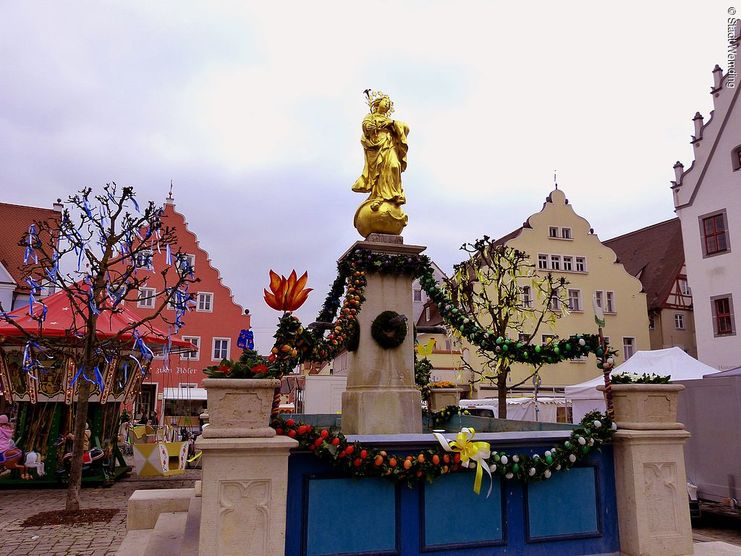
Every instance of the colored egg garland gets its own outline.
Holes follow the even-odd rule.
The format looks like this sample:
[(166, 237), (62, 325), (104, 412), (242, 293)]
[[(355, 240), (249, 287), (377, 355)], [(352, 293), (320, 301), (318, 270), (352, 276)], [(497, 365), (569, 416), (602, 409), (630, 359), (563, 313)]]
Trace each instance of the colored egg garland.
[[(598, 334), (580, 334), (542, 344), (531, 344), (492, 334), (475, 324), (454, 301), (445, 285), (437, 284), (429, 257), (422, 255), (402, 255), (380, 254), (359, 247), (338, 263), (338, 276), (334, 281), (316, 321), (327, 324), (323, 329), (306, 329), (292, 313), (285, 313), (279, 320), (272, 354), (281, 374), (288, 372), (302, 362), (326, 362), (333, 359), (346, 348), (353, 347), (357, 339), (357, 316), (365, 299), (364, 294), (368, 273), (395, 275), (405, 274), (419, 279), (420, 284), (430, 298), (434, 301), (443, 320), (474, 345), (514, 362), (519, 362), (537, 366), (556, 363), (594, 353), (597, 358), (597, 367), (606, 371), (613, 367), (615, 353)], [(324, 329), (329, 331), (325, 338)]]
[[(436, 445), (427, 449), (410, 453), (396, 454), (357, 442), (350, 443), (336, 427), (322, 428), (299, 422), (279, 415), (271, 424), (278, 434), (296, 439), (299, 443), (299, 449), (311, 452), (322, 461), (332, 466), (335, 470), (354, 477), (383, 477), (412, 486), (423, 481), (431, 482), (442, 475), (467, 470), (461, 466), (460, 454), (445, 451), (442, 446)], [(569, 438), (556, 446), (538, 453), (511, 452), (492, 449), (491, 456), (485, 461), (493, 475), (509, 480), (532, 482), (549, 479), (555, 472), (570, 469), (585, 459), (590, 453), (609, 441), (617, 427), (609, 417), (596, 411), (585, 415), (579, 426), (572, 431)]]

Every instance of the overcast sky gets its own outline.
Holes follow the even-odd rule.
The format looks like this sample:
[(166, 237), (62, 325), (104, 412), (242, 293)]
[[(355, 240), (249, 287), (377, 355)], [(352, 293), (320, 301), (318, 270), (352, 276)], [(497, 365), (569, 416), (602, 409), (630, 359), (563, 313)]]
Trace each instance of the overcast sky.
[(460, 244), (486, 234), (501, 237), (540, 209), (553, 184), (553, 170), (577, 212), (588, 219), (603, 240), (674, 216), (669, 184), (675, 160), (690, 164), (693, 113), (710, 113), (713, 65), (727, 68), (726, 23), (734, 0), (699, 2), (335, 2), (178, 2), (3, 2), (0, 26), (0, 201), (48, 207), (83, 186), (98, 187), (108, 181), (135, 186), (140, 199), (164, 200), (172, 178), (176, 203), (240, 303), (251, 310), (259, 349), (268, 350), (278, 315), (261, 300), (270, 267), (281, 273), (308, 270), (313, 294), (298, 315), (307, 323), (313, 321), (335, 275), (335, 261), (359, 236), (352, 225), (354, 211), (363, 198), (349, 189), (363, 167), (359, 125), (367, 109), (361, 92), (368, 87), (391, 94), (398, 118), (410, 125), (408, 167), (404, 179), (409, 219), (404, 242), (429, 246), (427, 251), (445, 271), (461, 259)]

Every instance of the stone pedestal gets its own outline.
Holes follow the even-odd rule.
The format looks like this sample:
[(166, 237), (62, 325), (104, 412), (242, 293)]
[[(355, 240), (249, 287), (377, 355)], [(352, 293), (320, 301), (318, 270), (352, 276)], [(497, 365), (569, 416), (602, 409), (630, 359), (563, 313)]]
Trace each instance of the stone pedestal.
[(199, 438), (195, 447), (203, 452), (203, 464), (201, 488), (202, 506), (199, 545), (199, 554), (205, 556), (233, 556), (249, 554), (256, 556), (283, 556), (285, 551), (285, 537), (288, 461), (289, 450), (298, 445), (297, 441), (283, 436), (269, 438)]
[(430, 411), (439, 411), (451, 405), (457, 406), (460, 400), (461, 390), (460, 388), (431, 388), (429, 406)]
[[(342, 430), (344, 434), (377, 434), (422, 433), (421, 408), (421, 394), (415, 387), (414, 370), (414, 352), (412, 294), (413, 277), (404, 275), (385, 275), (378, 273), (367, 273), (366, 299), (358, 315), (360, 333), (358, 349), (349, 354), (347, 388), (342, 397)], [(396, 348), (384, 349), (371, 337), (371, 323), (382, 311), (394, 311), (407, 317), (408, 333), (403, 343)], [(401, 237), (371, 234), (367, 241), (357, 242), (347, 253), (359, 246), (377, 253), (414, 256), (426, 249), (422, 246), (404, 245)]]
[[(618, 422), (619, 428), (614, 437), (614, 451), (617, 499), (621, 554), (628, 556), (676, 556), (693, 554), (692, 532), (689, 509), (683, 446), (690, 435), (676, 419), (676, 413), (657, 412), (655, 405), (676, 407), (675, 401), (662, 390), (667, 385), (656, 385), (655, 399), (641, 410), (630, 414), (629, 421)], [(646, 399), (646, 385), (641, 385), (632, 393), (630, 388), (623, 388), (620, 393), (630, 398), (635, 394), (638, 400), (626, 399), (621, 402), (628, 407), (640, 407), (639, 399)], [(675, 387), (670, 394), (675, 395), (679, 390)]]

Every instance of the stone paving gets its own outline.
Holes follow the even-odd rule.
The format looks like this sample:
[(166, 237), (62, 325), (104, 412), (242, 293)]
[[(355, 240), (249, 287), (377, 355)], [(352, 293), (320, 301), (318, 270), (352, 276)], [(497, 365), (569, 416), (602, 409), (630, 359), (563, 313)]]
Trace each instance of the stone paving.
[(141, 478), (133, 477), (120, 481), (108, 488), (84, 488), (81, 492), (81, 508), (115, 508), (121, 511), (108, 523), (72, 526), (20, 527), (21, 523), (28, 517), (43, 511), (63, 509), (66, 490), (59, 489), (0, 490), (0, 556), (56, 555), (77, 556), (88, 555), (101, 556), (114, 554), (126, 534), (126, 510), (128, 498), (137, 489), (181, 488), (192, 487), (195, 480), (200, 478), (200, 470), (188, 470), (186, 474), (171, 478)]
[[(138, 489), (179, 488), (192, 487), (195, 480), (200, 478), (200, 470), (188, 470), (186, 474), (168, 479), (162, 478), (138, 478), (134, 476), (118, 482), (109, 488), (84, 488), (81, 494), (81, 504), (83, 508), (95, 507), (120, 509), (119, 513), (107, 524), (99, 523), (80, 526), (55, 526), (24, 528), (19, 526), (26, 518), (40, 512), (64, 508), (65, 489), (0, 490), (0, 556), (44, 555), (49, 556), (79, 556), (86, 555), (103, 556), (115, 554), (126, 533), (126, 507), (129, 496)], [(741, 547), (741, 512), (737, 519), (714, 515), (705, 511), (702, 520), (692, 532), (696, 542), (721, 541)]]

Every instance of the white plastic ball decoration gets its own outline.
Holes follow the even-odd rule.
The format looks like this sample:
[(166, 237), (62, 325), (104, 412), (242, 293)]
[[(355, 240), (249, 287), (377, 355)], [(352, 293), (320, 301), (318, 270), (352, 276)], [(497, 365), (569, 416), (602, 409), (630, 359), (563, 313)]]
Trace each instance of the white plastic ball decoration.
[(580, 346), (584, 347), (586, 343), (584, 339), (582, 338), (580, 338), (578, 342)]
[(578, 436), (578, 443), (582, 446), (583, 446), (587, 443), (586, 442), (585, 438), (580, 436), (579, 438)]
[(561, 464), (557, 464), (555, 469), (558, 471), (560, 471), (562, 467)]
[(537, 454), (534, 454), (533, 456), (533, 460), (539, 460), (540, 458), (541, 457)]
[(548, 469), (547, 468), (544, 472), (544, 476), (546, 479), (550, 478), (552, 474), (550, 470)]
[(588, 446), (593, 446), (595, 442), (593, 438), (590, 438), (588, 444), (590, 445)]
[(608, 357), (606, 362), (611, 366), (615, 365), (614, 364), (614, 358), (612, 357)]
[(532, 477), (533, 476), (535, 475), (536, 471), (536, 469), (534, 468), (530, 468), (528, 472), (528, 475)]
[(614, 421), (611, 425), (611, 429), (614, 431), (618, 430), (617, 424)]
[(552, 453), (550, 450), (546, 450), (548, 451), (545, 451), (544, 455), (546, 456), (544, 457), (549, 457), (553, 454)]
[(601, 428), (602, 424), (601, 421), (597, 420), (596, 419), (593, 423), (594, 428), (598, 429)]
[(577, 458), (576, 459), (576, 455), (572, 454), (570, 454), (568, 459), (571, 463), (575, 463)]
[(501, 462), (504, 466), (505, 465), (508, 463), (508, 459), (506, 455), (502, 455), (501, 458)]
[(506, 480), (507, 479), (512, 479), (513, 477), (513, 473), (510, 472), (505, 475)]
[(497, 469), (497, 465), (494, 463), (493, 463), (489, 465), (489, 468), (491, 472), (495, 472)]
[(517, 463), (518, 461), (519, 463), (519, 459), (518, 455), (513, 455), (512, 458), (513, 462)]

